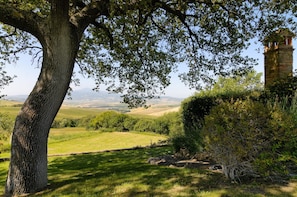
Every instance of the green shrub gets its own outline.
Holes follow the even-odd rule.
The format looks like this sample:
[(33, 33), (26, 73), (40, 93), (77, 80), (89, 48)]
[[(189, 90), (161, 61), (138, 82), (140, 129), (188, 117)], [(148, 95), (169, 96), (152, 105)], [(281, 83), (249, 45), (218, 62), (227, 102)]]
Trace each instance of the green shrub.
[(138, 120), (134, 127), (135, 132), (136, 131), (145, 132), (154, 132), (155, 130), (154, 120), (150, 119), (142, 119)]
[(51, 128), (60, 128), (60, 122), (58, 120), (54, 120), (51, 126)]
[(124, 120), (123, 125), (124, 125), (124, 129), (127, 131), (131, 131), (134, 130), (134, 127), (138, 120), (138, 119), (131, 116), (129, 116), (127, 115)]
[(0, 113), (0, 132), (1, 130), (4, 131), (11, 133), (13, 128), (13, 122), (14, 124), (13, 120), (9, 117), (9, 115), (4, 113)]
[(168, 135), (170, 131), (169, 130), (169, 124), (171, 123), (162, 117), (158, 117), (160, 118), (155, 119), (153, 125), (153, 132), (161, 134), (164, 134)]
[(257, 96), (258, 96), (257, 92), (242, 92), (234, 94), (234, 93), (214, 95), (208, 95), (204, 94), (202, 95), (198, 94), (187, 99), (182, 102), (182, 119), (184, 130), (185, 136), (186, 136), (195, 140), (196, 144), (200, 144), (202, 147), (202, 141), (201, 131), (204, 125), (204, 120), (205, 116), (209, 114), (212, 108), (218, 105), (222, 101), (230, 101), (233, 99), (245, 99), (251, 97), (256, 100)]
[(170, 112), (172, 113), (167, 113), (159, 117), (154, 120), (154, 129), (153, 127), (154, 132), (161, 134), (169, 135), (173, 135), (176, 133), (181, 133), (178, 131), (182, 131), (182, 124), (181, 117), (179, 112)]
[(96, 117), (93, 115), (88, 115), (90, 116), (86, 116), (79, 119), (77, 127), (87, 127), (85, 128), (89, 129), (90, 122)]
[(73, 127), (77, 127), (79, 123), (79, 120), (78, 119), (74, 119), (65, 118), (58, 120), (54, 120), (51, 126), (51, 128), (58, 128)]
[(169, 112), (171, 113), (167, 113), (160, 117), (162, 120), (167, 122), (168, 126), (168, 133), (170, 137), (179, 135), (184, 134), (183, 126), (182, 117), (180, 112)]
[(204, 96), (202, 97), (198, 95), (197, 95), (187, 99), (182, 102), (182, 118), (184, 129), (185, 135), (189, 138), (195, 139), (197, 141), (201, 141), (200, 131), (201, 131), (204, 121), (204, 116), (208, 114), (209, 114), (210, 111), (212, 107), (216, 105), (216, 97), (210, 96)]
[(243, 75), (238, 76), (226, 77), (218, 77), (215, 84), (201, 91), (195, 95), (183, 101), (181, 106), (182, 110), (182, 120), (184, 128), (185, 135), (189, 138), (193, 138), (198, 144), (202, 142), (201, 130), (204, 124), (204, 117), (209, 114), (211, 109), (215, 106), (218, 105), (220, 100), (229, 101), (232, 99), (237, 99), (239, 98), (244, 99), (247, 97), (252, 97), (253, 99), (257, 99), (259, 95), (259, 92), (263, 89), (263, 85), (261, 81), (261, 73), (256, 73), (253, 69), (251, 71)]
[(10, 148), (10, 134), (9, 134), (6, 132), (0, 131), (0, 153), (3, 152), (9, 152)]
[(134, 123), (135, 122), (133, 118), (128, 116), (129, 115), (119, 113), (114, 111), (106, 111), (97, 116), (93, 119), (91, 120), (89, 124), (89, 128), (96, 130), (106, 130), (106, 128), (109, 132), (111, 130), (122, 131), (129, 131), (132, 127)]
[(180, 156), (186, 156), (195, 154), (199, 149), (199, 147), (196, 141), (192, 138), (190, 138), (186, 136), (176, 136), (171, 138), (172, 143), (175, 153), (178, 153), (182, 155)]
[(3, 152), (8, 151), (10, 148), (10, 141), (9, 139), (11, 135), (13, 128), (13, 123), (14, 123), (12, 119), (8, 115), (4, 113), (0, 113), (0, 153)]
[(210, 114), (205, 117), (205, 125), (203, 129), (203, 133), (205, 144), (207, 149), (212, 155), (216, 161), (222, 164), (224, 174), (229, 178), (233, 180), (239, 180), (243, 177), (254, 176), (263, 176), (284, 175), (286, 172), (283, 160), (284, 153), (287, 151), (285, 145), (288, 141), (289, 135), (297, 133), (291, 117), (285, 113), (277, 104), (269, 105), (249, 100), (239, 100), (228, 102), (223, 102), (212, 109)]
[(113, 111), (106, 111), (91, 119), (82, 122), (87, 122), (88, 124), (87, 128), (90, 129), (105, 131), (112, 131), (110, 130), (119, 131), (131, 131), (133, 130), (143, 132), (154, 132), (167, 135), (170, 133), (174, 134), (175, 133), (181, 133), (178, 131), (182, 130), (182, 123), (179, 111), (177, 112), (169, 113), (157, 118), (135, 118), (135, 117)]
[(77, 119), (73, 119), (63, 118), (61, 121), (61, 126), (64, 127), (76, 127), (78, 124), (78, 120)]
[(273, 113), (275, 121), (279, 128), (277, 129), (279, 130), (281, 134), (279, 144), (277, 144), (279, 151), (281, 151), (283, 156), (286, 155), (285, 157), (287, 158), (289, 157), (293, 157), (297, 159), (297, 109), (297, 96), (296, 94), (288, 104), (288, 102), (287, 98), (280, 99), (280, 101), (271, 103), (270, 105), (277, 106), (279, 110), (283, 110), (280, 117), (279, 113)]
[(271, 85), (268, 88), (269, 91), (268, 94), (270, 98), (276, 98), (274, 97), (282, 98), (287, 97), (291, 99), (292, 98), (293, 98), (297, 89), (297, 77), (295, 76), (293, 77), (287, 77), (283, 79), (281, 79), (275, 82)]

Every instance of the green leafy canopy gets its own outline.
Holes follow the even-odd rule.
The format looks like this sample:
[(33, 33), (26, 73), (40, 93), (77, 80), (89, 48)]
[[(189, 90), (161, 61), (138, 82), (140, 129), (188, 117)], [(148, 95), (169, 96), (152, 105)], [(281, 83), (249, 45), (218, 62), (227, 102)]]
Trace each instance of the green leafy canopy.
[[(249, 46), (249, 41), (256, 37), (261, 40), (270, 32), (280, 27), (294, 27), (294, 17), (296, 17), (296, 6), (293, 1), (241, 0), (174, 0), (170, 1), (156, 0), (129, 1), (107, 0), (69, 0), (69, 22), (76, 26), (78, 17), (84, 14), (91, 16), (84, 23), (86, 27), (82, 36), (76, 62), (82, 74), (95, 79), (96, 89), (102, 84), (107, 85), (107, 90), (123, 94), (123, 101), (135, 106), (143, 104), (146, 99), (152, 98), (164, 92), (164, 88), (170, 84), (170, 73), (177, 71), (179, 63), (188, 63), (188, 73), (180, 73), (181, 79), (193, 88), (200, 89), (202, 84), (212, 82), (216, 75), (243, 74), (257, 63), (253, 58), (243, 56), (241, 52)], [(42, 49), (38, 43), (39, 38), (32, 37), (27, 28), (16, 22), (8, 20), (3, 13), (0, 19), (1, 24), (0, 37), (0, 59), (7, 61), (15, 60), (15, 56), (19, 52), (29, 51), (35, 58), (42, 57)], [(37, 24), (45, 24), (50, 17), (52, 0), (0, 0), (0, 10), (11, 10), (16, 20), (28, 17), (32, 17)]]

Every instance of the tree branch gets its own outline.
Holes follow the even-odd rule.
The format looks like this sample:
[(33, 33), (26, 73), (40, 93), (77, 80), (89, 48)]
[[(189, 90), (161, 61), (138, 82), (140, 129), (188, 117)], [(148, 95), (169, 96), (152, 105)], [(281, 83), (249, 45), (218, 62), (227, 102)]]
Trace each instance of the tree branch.
[(24, 51), (28, 49), (40, 49), (38, 50), (42, 51), (42, 48), (41, 47), (33, 46), (23, 46), (25, 47), (21, 47), (14, 50), (12, 50), (7, 53), (12, 54), (14, 54), (15, 55), (20, 52)]
[[(187, 29), (191, 39), (192, 39), (193, 42), (193, 36), (197, 43), (199, 40), (197, 34), (196, 34), (191, 30), (190, 25), (186, 22), (186, 18), (191, 16), (181, 12), (180, 10), (176, 10), (167, 5), (166, 3), (159, 1), (160, 4), (162, 9), (166, 10), (167, 12), (172, 14), (178, 18), (183, 24), (186, 28)], [(190, 15), (193, 16), (195, 15)]]
[(99, 23), (95, 21), (92, 23), (96, 28), (99, 28), (103, 30), (106, 34), (108, 36), (110, 43), (109, 41), (110, 45), (110, 48), (113, 49), (113, 45), (114, 41), (113, 36), (108, 27), (106, 27), (103, 23)]
[(8, 25), (13, 26), (19, 29), (27, 32), (33, 35), (38, 39), (41, 40), (41, 32), (39, 28), (39, 25), (40, 21), (44, 20), (35, 13), (30, 11), (26, 11), (16, 8), (19, 7), (12, 3), (7, 3), (3, 4), (0, 4), (0, 22), (1, 22)]
[[(97, 18), (102, 15), (109, 16), (109, 0), (96, 0), (86, 5), (82, 8), (76, 13), (72, 16), (71, 16), (70, 20), (76, 27), (80, 29), (80, 31), (84, 31), (84, 30), (88, 25), (93, 23), (96, 19)], [(81, 3), (80, 6), (83, 6)]]
[(165, 34), (168, 33), (164, 28), (157, 24), (153, 18), (151, 17), (152, 24), (156, 26), (161, 32)]
[(3, 36), (0, 36), (0, 39), (6, 38), (16, 35), (16, 29), (15, 27), (13, 33), (8, 34)]

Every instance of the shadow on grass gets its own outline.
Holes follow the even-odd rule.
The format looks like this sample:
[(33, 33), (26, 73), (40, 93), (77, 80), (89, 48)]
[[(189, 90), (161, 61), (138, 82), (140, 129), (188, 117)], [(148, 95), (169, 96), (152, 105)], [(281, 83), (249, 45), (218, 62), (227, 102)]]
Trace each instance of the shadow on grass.
[[(163, 196), (161, 197), (181, 196), (254, 196), (258, 194), (273, 196), (274, 193), (267, 193), (264, 186), (258, 185), (235, 185), (226, 180), (221, 173), (213, 172), (207, 170), (179, 168), (163, 166), (158, 166), (150, 165), (146, 162), (149, 157), (158, 156), (166, 154), (171, 150), (167, 147), (163, 148), (150, 148), (126, 151), (122, 151), (83, 155), (79, 155), (52, 159), (49, 164), (49, 188), (36, 196), (119, 196), (123, 197), (128, 196)], [(290, 193), (279, 189), (274, 196), (283, 196), (294, 197)]]

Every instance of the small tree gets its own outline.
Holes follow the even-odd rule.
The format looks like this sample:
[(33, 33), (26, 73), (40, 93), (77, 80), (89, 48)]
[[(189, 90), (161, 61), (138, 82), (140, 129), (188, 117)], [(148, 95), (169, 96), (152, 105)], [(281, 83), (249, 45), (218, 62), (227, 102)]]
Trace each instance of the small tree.
[(239, 94), (248, 92), (252, 91), (263, 90), (264, 86), (262, 81), (261, 83), (261, 79), (262, 73), (258, 73), (254, 70), (252, 70), (247, 73), (243, 75), (239, 75), (231, 76), (226, 77), (220, 76), (214, 84), (199, 92), (198, 94), (202, 96), (205, 95), (215, 95), (226, 94), (224, 95), (233, 94)]

